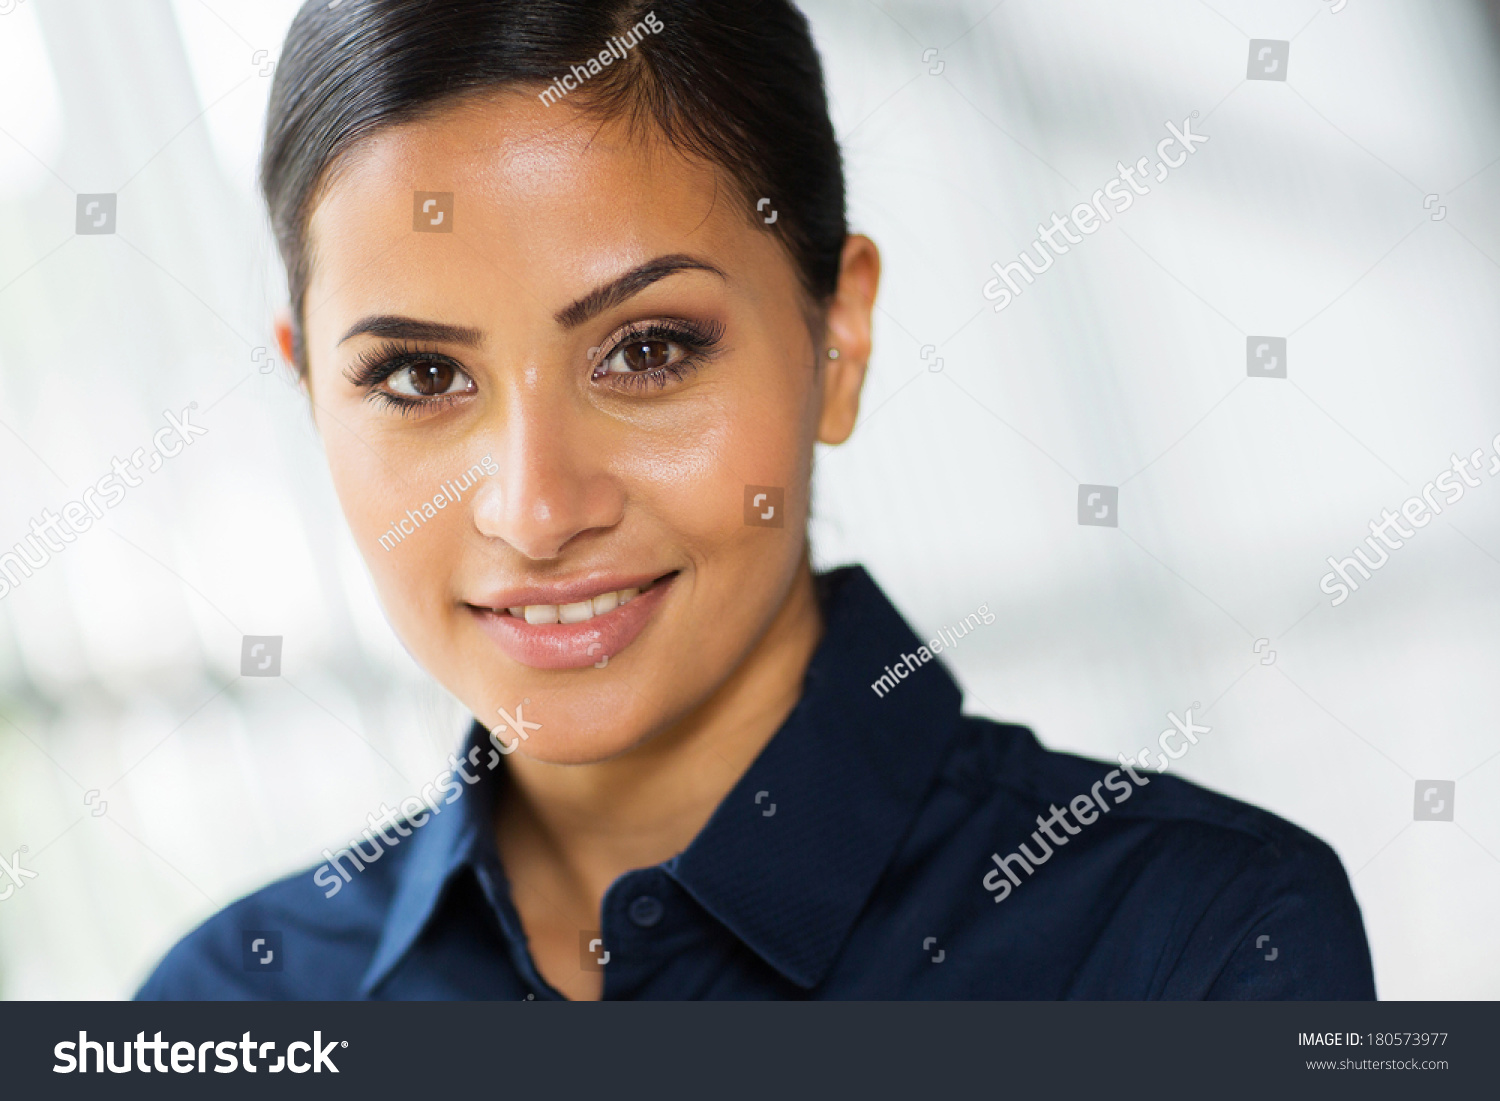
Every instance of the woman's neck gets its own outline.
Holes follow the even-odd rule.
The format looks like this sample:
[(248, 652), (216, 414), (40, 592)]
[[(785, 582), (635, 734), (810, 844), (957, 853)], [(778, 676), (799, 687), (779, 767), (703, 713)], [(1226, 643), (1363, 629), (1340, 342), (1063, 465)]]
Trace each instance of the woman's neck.
[(497, 809), (496, 826), (500, 855), (512, 880), (532, 878), (533, 886), (561, 897), (555, 905), (597, 919), (599, 902), (611, 882), (625, 871), (658, 863), (685, 849), (780, 727), (801, 695), (804, 675), (823, 628), (810, 567), (805, 560), (773, 622), (743, 662), (706, 702), (672, 725), (621, 757), (594, 765), (562, 766), (510, 757), (506, 787)]

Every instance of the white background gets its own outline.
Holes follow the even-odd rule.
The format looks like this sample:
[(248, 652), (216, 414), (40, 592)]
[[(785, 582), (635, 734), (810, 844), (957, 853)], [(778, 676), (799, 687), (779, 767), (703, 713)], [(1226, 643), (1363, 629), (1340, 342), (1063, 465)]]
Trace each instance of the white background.
[[(1346, 557), (1378, 516), (1500, 431), (1500, 92), (1497, 24), (1478, 2), (1263, 0), (891, 2), (809, 2), (849, 174), (851, 222), (883, 247), (885, 278), (865, 410), (852, 442), (820, 457), (813, 536), (818, 563), (864, 562), (921, 632), (932, 634), (986, 602), (997, 617), (950, 655), (974, 712), (1030, 724), (1048, 746), (1110, 758), (1152, 743), (1172, 710), (1213, 727), (1174, 770), (1300, 823), (1331, 842), (1354, 878), (1386, 999), (1500, 997), (1500, 629), (1500, 477), (1485, 478), (1337, 609), (1317, 587), (1329, 556)], [(0, 552), (25, 535), (31, 518), (74, 498), (190, 401), (208, 432), (0, 604), (0, 850), (38, 873), (0, 907), (0, 995), (10, 998), (127, 997), (170, 943), (222, 905), (343, 842), (370, 809), (414, 792), (460, 736), (463, 711), (411, 662), (386, 625), (338, 510), (304, 405), (282, 376), (260, 372), (282, 283), (253, 180), (269, 72), (295, 4), (276, 0), (6, 0), (0, 42)], [(1064, 215), (1193, 113), (1209, 143), (995, 314), (980, 294), (993, 262), (1014, 260), (1054, 210)], [(285, 636), (281, 679), (238, 677), (242, 634)], [(75, 195), (118, 192), (117, 234), (74, 236)], [(1247, 336), (1288, 336), (1288, 379), (1246, 378)], [(1120, 485), (1119, 528), (1078, 525), (1078, 484)], [(1457, 780), (1454, 822), (1413, 822), (1416, 780)], [(1286, 81), (1246, 80), (1251, 38), (1291, 41)]]

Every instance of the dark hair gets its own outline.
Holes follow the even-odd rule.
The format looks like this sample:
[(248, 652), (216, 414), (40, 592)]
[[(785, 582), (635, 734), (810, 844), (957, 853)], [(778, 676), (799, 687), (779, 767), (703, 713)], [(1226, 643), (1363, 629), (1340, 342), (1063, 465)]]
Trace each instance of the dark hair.
[[(821, 68), (805, 17), (785, 0), (342, 0), (308, 0), (291, 25), (272, 85), (259, 180), (288, 276), (297, 367), (306, 371), (302, 324), (309, 265), (306, 233), (312, 204), (331, 166), (352, 146), (378, 129), (420, 118), (466, 94), (504, 86), (544, 86), (600, 54), (610, 39), (636, 40), (623, 59), (580, 84), (568, 97), (583, 110), (656, 128), (673, 146), (718, 167), (752, 219), (759, 197), (769, 198), (775, 213), (775, 229), (798, 270), (801, 284), (813, 304), (825, 304), (835, 289), (847, 229), (841, 158), (829, 116)], [(631, 29), (649, 18), (650, 34)]]

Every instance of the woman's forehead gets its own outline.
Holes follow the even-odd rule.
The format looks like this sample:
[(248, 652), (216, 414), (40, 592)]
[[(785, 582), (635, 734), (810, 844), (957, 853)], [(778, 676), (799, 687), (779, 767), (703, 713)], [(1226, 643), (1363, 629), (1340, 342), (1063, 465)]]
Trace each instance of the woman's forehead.
[[(316, 283), (319, 268), (344, 279), (343, 267), (362, 268), (401, 246), (401, 239), (414, 234), (449, 235), (455, 265), (505, 253), (522, 254), (528, 262), (585, 261), (590, 254), (624, 248), (656, 253), (672, 242), (701, 249), (721, 248), (749, 228), (713, 167), (615, 120), (600, 120), (510, 98), (464, 107), (375, 133), (349, 152), (323, 186), (308, 223)], [(484, 255), (465, 258), (463, 244), (481, 242)], [(443, 242), (407, 240), (408, 246)]]
[(647, 197), (677, 204), (697, 196), (704, 211), (712, 205), (721, 172), (714, 166), (672, 145), (653, 127), (628, 124), (626, 120), (582, 112), (565, 105), (540, 106), (530, 96), (513, 92), (470, 97), (419, 119), (385, 127), (365, 137), (340, 156), (319, 189), (315, 211), (335, 195), (378, 196), (389, 190), (462, 188), (476, 199), (543, 202), (573, 196), (604, 209), (627, 204), (642, 205)]

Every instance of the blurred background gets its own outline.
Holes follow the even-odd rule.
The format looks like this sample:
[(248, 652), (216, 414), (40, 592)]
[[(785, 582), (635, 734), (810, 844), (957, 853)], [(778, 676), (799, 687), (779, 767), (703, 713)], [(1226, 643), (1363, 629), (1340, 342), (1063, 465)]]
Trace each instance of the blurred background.
[[(1152, 744), (1171, 710), (1212, 728), (1173, 771), (1287, 817), (1331, 842), (1354, 879), (1385, 999), (1500, 998), (1500, 477), (1486, 475), (1337, 608), (1318, 581), (1391, 508), (1500, 432), (1500, 18), (1480, 0), (880, 0), (808, 0), (848, 165), (851, 222), (882, 245), (886, 271), (866, 403), (852, 442), (820, 455), (812, 546), (819, 565), (862, 561), (927, 637), (986, 602), (998, 618), (945, 655), (977, 713), (1030, 724), (1047, 746), (1108, 758)], [(0, 998), (125, 998), (175, 940), (219, 907), (343, 842), (370, 809), (414, 792), (462, 735), (464, 710), (412, 662), (386, 623), (340, 514), (304, 403), (276, 360), (268, 321), (285, 288), (253, 182), (265, 101), (293, 0), (0, 0), (0, 554), (130, 455), (186, 406), (206, 431), (0, 601), (0, 855), (36, 873), (0, 903)], [(1209, 142), (996, 313), (981, 289), (1056, 212), (1064, 216), (1189, 119)], [(281, 636), (280, 676), (241, 676), (243, 636)], [(1079, 523), (1079, 485), (1118, 487), (1117, 527)], [(1249, 337), (1283, 338), (1285, 377), (1253, 376)], [(1418, 820), (1430, 781), (1452, 781), (1450, 820)], [(83, 224), (79, 196), (115, 195)]]

